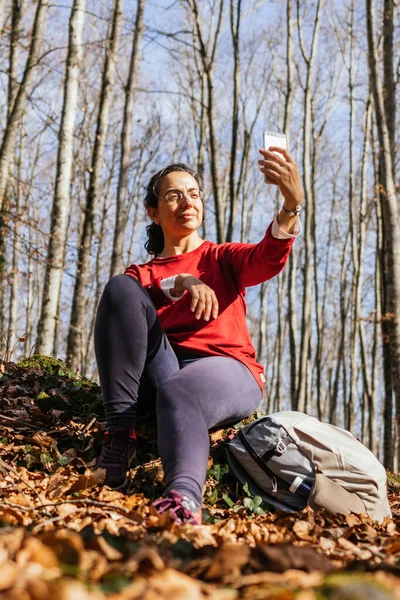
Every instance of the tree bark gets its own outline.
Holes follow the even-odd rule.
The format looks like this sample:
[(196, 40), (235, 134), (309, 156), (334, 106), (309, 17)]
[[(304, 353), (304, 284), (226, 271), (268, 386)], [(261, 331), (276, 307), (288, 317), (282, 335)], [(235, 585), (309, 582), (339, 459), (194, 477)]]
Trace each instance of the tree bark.
[[(400, 417), (400, 232), (398, 220), (398, 200), (395, 187), (393, 157), (391, 144), (390, 123), (393, 115), (389, 112), (390, 108), (384, 101), (384, 97), (390, 90), (383, 90), (379, 68), (376, 39), (375, 10), (375, 0), (366, 0), (366, 6), (369, 74), (373, 93), (379, 144), (379, 161), (381, 166), (380, 171), (382, 178), (380, 183), (381, 189), (382, 216), (384, 231), (384, 255), (387, 278), (385, 283), (386, 305), (386, 313), (383, 317), (387, 324), (391, 362), (392, 379), (396, 402), (396, 424), (398, 429)], [(393, 67), (393, 57), (385, 53), (384, 60), (388, 72)], [(385, 19), (393, 19), (393, 13), (385, 12)], [(387, 72), (386, 79), (386, 86), (391, 76)], [(389, 26), (385, 26), (386, 33)], [(393, 70), (391, 75), (393, 79)]]
[(194, 23), (193, 40), (194, 51), (199, 53), (204, 77), (206, 82), (206, 114), (208, 129), (208, 142), (210, 171), (215, 212), (216, 235), (218, 244), (225, 241), (225, 206), (222, 196), (220, 186), (218, 145), (216, 132), (215, 113), (214, 80), (214, 69), (217, 45), (221, 30), (224, 1), (218, 0), (217, 5), (217, 22), (214, 30), (212, 34), (212, 40), (206, 41), (202, 30), (198, 0), (185, 0), (186, 4), (190, 9)]
[(80, 65), (82, 54), (82, 34), (85, 12), (86, 0), (74, 0), (69, 23), (69, 41), (64, 90), (64, 97), (60, 127), (55, 192), (52, 210), (49, 242), (42, 299), (41, 313), (38, 325), (37, 352), (44, 354), (52, 354), (56, 321), (58, 317), (57, 308), (64, 266), (64, 251), (68, 211), (70, 202), (70, 191), (73, 155), (73, 132), (77, 107)]
[(232, 103), (231, 143), (229, 174), (229, 214), (226, 241), (232, 242), (236, 216), (239, 204), (239, 199), (238, 188), (236, 182), (236, 170), (239, 124), (239, 105), (240, 83), (240, 31), (241, 9), (241, 0), (237, 0), (236, 11), (235, 10), (235, 4), (234, 0), (230, 0), (230, 24), (233, 52), (233, 80)]
[(144, 28), (144, 16), (145, 0), (137, 0), (136, 9), (136, 15), (132, 46), (128, 79), (125, 91), (125, 100), (123, 120), (121, 134), (121, 151), (119, 175), (116, 206), (116, 215), (111, 263), (110, 278), (121, 272), (123, 268), (123, 259), (124, 237), (126, 218), (126, 202), (128, 190), (128, 181), (131, 156), (131, 141), (133, 126), (133, 116), (137, 77), (140, 53), (140, 49)]
[(123, 0), (114, 0), (112, 23), (109, 41), (107, 45), (104, 63), (100, 96), (100, 103), (91, 165), (89, 186), (87, 194), (83, 225), (79, 245), (77, 267), (68, 336), (66, 358), (68, 366), (83, 369), (82, 352), (84, 352), (84, 341), (83, 337), (85, 317), (86, 294), (90, 276), (92, 241), (94, 230), (94, 220), (98, 212), (99, 202), (101, 195), (101, 178), (104, 160), (104, 155), (115, 74), (115, 66), (117, 61), (122, 13)]
[(312, 88), (314, 73), (314, 67), (317, 50), (323, 0), (318, 0), (309, 56), (307, 57), (303, 46), (299, 20), (300, 2), (297, 0), (298, 28), (301, 48), (307, 71), (304, 101), (303, 136), (303, 179), (305, 212), (304, 227), (304, 246), (303, 293), (301, 332), (301, 341), (298, 374), (298, 385), (296, 397), (296, 409), (303, 412), (306, 404), (307, 382), (308, 362), (311, 330), (310, 326), (311, 320), (311, 311), (312, 295), (310, 281), (312, 251), (311, 244), (312, 212), (313, 200), (312, 196), (311, 161), (311, 116)]
[[(290, 359), (290, 388), (291, 408), (295, 409), (297, 402), (298, 370), (297, 317), (297, 305), (296, 300), (297, 294), (296, 287), (297, 257), (296, 251), (294, 248), (289, 256), (288, 293), (288, 317), (289, 337)], [(283, 130), (287, 137), (287, 143), (289, 149), (290, 147), (290, 127), (294, 94), (294, 88), (293, 84), (294, 74), (293, 37), (293, 4), (292, 0), (287, 0), (286, 7), (286, 28), (287, 32), (286, 41), (286, 88)]]
[(15, 98), (12, 109), (9, 114), (0, 149), (0, 212), (2, 207), (3, 201), (8, 179), (10, 163), (14, 153), (15, 143), (18, 128), (22, 119), (33, 78), (36, 64), (37, 64), (43, 35), (45, 19), (49, 5), (49, 0), (39, 0), (37, 6), (33, 26), (32, 37), (27, 59), (22, 80)]

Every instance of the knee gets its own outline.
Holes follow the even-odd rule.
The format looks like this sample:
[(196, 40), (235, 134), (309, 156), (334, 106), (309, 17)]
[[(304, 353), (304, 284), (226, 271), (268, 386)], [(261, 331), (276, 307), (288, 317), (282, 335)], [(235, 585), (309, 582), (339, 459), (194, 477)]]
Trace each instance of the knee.
[(139, 281), (129, 275), (119, 274), (109, 280), (104, 289), (102, 297), (102, 302), (107, 302), (107, 304), (115, 305), (119, 305), (127, 299), (131, 302), (140, 296), (140, 290), (144, 291)]
[(184, 410), (189, 407), (192, 403), (196, 403), (198, 395), (193, 387), (192, 382), (185, 377), (184, 368), (162, 382), (159, 386), (157, 392), (157, 411), (162, 410)]

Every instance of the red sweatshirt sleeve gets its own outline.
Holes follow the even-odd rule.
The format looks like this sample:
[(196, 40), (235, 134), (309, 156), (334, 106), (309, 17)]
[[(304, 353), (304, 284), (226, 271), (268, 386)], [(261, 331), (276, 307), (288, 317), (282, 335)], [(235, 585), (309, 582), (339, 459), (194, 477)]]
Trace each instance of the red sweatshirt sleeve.
[(131, 276), (139, 281), (152, 300), (157, 309), (172, 303), (172, 302), (166, 295), (162, 289), (161, 284), (162, 277), (161, 276), (154, 278), (151, 274), (151, 270), (148, 270), (144, 273), (136, 264), (132, 264), (125, 270), (124, 274)]
[(283, 268), (287, 260), (290, 253), (294, 238), (286, 239), (278, 239), (273, 237), (271, 232), (272, 222), (267, 229), (264, 238), (257, 244), (229, 243), (223, 245), (223, 258), (228, 263), (240, 289), (256, 285), (268, 280), (278, 274)]

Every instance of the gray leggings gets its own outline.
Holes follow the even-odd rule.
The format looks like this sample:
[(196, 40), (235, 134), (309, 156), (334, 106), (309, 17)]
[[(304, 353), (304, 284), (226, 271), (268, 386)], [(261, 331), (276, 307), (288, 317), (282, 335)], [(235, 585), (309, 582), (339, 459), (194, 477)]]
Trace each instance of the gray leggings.
[(217, 426), (237, 422), (249, 415), (258, 407), (262, 398), (261, 390), (252, 374), (245, 365), (235, 359), (217, 356), (201, 357), (173, 350), (163, 330), (155, 308), (149, 296), (139, 282), (127, 275), (117, 275), (108, 282), (102, 295), (97, 314), (95, 328), (95, 349), (101, 387), (103, 392), (108, 429), (135, 426), (137, 413), (156, 411), (158, 427), (158, 445), (164, 471), (167, 492), (173, 489), (188, 496), (200, 506), (209, 452), (209, 430)]

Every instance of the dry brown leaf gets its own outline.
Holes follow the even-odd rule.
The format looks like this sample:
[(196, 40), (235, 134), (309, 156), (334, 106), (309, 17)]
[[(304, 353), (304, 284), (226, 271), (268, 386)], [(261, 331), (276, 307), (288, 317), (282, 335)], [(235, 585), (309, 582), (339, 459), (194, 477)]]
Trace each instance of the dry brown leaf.
[(211, 441), (212, 444), (216, 444), (217, 442), (221, 441), (225, 438), (224, 429), (221, 429), (214, 432), (210, 433), (210, 437)]
[(396, 541), (386, 548), (386, 552), (391, 555), (398, 554), (396, 553), (400, 552), (400, 540), (396, 540)]
[(95, 538), (95, 543), (99, 551), (103, 553), (106, 558), (110, 561), (115, 561), (122, 560), (123, 556), (121, 552), (112, 546), (101, 536)]
[(312, 525), (309, 521), (299, 520), (295, 522), (293, 526), (293, 530), (299, 539), (306, 540), (310, 539), (310, 531), (312, 527)]
[(100, 485), (104, 480), (103, 474), (99, 473), (100, 469), (93, 471), (87, 469), (84, 474), (79, 476), (79, 477), (70, 488), (69, 491), (70, 494), (88, 489)]
[(82, 538), (76, 533), (66, 529), (61, 529), (63, 530), (47, 532), (40, 535), (40, 539), (43, 543), (54, 551), (61, 563), (76, 566), (80, 566), (85, 550)]
[(231, 581), (240, 576), (243, 568), (246, 566), (250, 558), (250, 549), (247, 545), (241, 544), (223, 544), (214, 555), (212, 562), (204, 574), (204, 578), (209, 581), (214, 581), (216, 580), (224, 582)]
[(54, 550), (33, 536), (26, 539), (23, 547), (18, 554), (16, 558), (17, 564), (23, 567), (31, 563), (39, 564), (41, 566), (46, 569), (51, 569), (58, 568), (59, 562)]
[(144, 594), (140, 598), (140, 600), (161, 600), (165, 599), (178, 600), (204, 600), (205, 597), (202, 590), (207, 589), (206, 585), (187, 576), (171, 568), (166, 570), (162, 573), (149, 578), (147, 582), (147, 588)]
[(99, 494), (98, 498), (100, 501), (114, 503), (118, 500), (124, 499), (126, 497), (123, 493), (116, 490), (112, 490), (105, 487), (103, 488), (102, 488)]
[(336, 546), (336, 544), (334, 540), (321, 536), (318, 541), (319, 545), (319, 546), (324, 552), (328, 553), (333, 552)]
[(391, 520), (386, 524), (386, 530), (389, 535), (394, 535), (398, 533), (396, 524)]
[(53, 583), (50, 587), (49, 594), (49, 598), (56, 600), (101, 600), (105, 597), (99, 592), (93, 591), (89, 592), (85, 585), (78, 581), (71, 579), (63, 579), (58, 582)]
[(59, 469), (56, 473), (49, 478), (47, 487), (46, 492), (49, 498), (52, 499), (63, 497), (70, 489), (73, 484), (78, 478), (78, 477), (69, 473), (69, 470)]
[(6, 562), (0, 566), (0, 592), (8, 589), (15, 585), (19, 575), (19, 569), (15, 563), (11, 562)]
[(132, 569), (142, 574), (142, 575), (160, 571), (164, 571), (165, 567), (164, 562), (157, 551), (153, 548), (144, 545), (134, 553), (129, 560), (130, 569)]
[(25, 531), (22, 527), (9, 532), (1, 532), (0, 537), (0, 546), (4, 549), (7, 554), (8, 558), (12, 560), (15, 556), (18, 551), (21, 547), (25, 535)]
[(190, 526), (186, 525), (182, 530), (182, 538), (186, 540), (191, 542), (195, 548), (201, 548), (205, 546), (210, 546), (217, 547), (218, 545), (217, 541), (214, 536), (211, 532), (209, 526)]
[(352, 514), (347, 514), (345, 515), (345, 519), (347, 523), (350, 527), (352, 527), (356, 525), (359, 525), (361, 522), (360, 518), (355, 514), (351, 513)]

